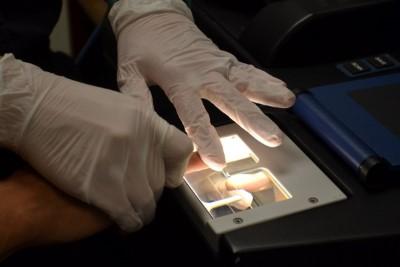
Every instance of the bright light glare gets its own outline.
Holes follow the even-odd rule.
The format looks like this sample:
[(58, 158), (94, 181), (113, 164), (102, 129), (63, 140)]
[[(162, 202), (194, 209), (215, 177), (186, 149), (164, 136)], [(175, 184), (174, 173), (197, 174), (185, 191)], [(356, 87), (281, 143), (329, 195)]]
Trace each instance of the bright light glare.
[(261, 171), (257, 171), (256, 173), (247, 174), (245, 173), (241, 173), (235, 174), (230, 177), (226, 180), (225, 181), (225, 185), (228, 190), (242, 189), (246, 190), (250, 192), (256, 192), (264, 190), (272, 186), (271, 183), (270, 177), (268, 176), (266, 172)]
[(228, 136), (220, 138), (223, 148), (225, 156), (226, 161), (227, 163), (237, 161), (248, 158), (251, 158), (256, 162), (260, 161), (259, 160), (254, 153), (245, 143), (238, 135), (230, 135), (232, 136)]

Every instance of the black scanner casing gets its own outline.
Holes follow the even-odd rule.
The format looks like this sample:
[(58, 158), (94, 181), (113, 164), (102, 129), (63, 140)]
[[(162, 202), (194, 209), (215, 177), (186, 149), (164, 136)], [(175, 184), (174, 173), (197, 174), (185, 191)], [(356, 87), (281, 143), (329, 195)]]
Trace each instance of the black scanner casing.
[(253, 17), (240, 34), (239, 41), (251, 54), (255, 56), (262, 65), (268, 67), (290, 67), (330, 62), (393, 50), (400, 46), (398, 31), (400, 9), (399, 1), (393, 0), (330, 0), (287, 0), (285, 1), (274, 1), (266, 5)]

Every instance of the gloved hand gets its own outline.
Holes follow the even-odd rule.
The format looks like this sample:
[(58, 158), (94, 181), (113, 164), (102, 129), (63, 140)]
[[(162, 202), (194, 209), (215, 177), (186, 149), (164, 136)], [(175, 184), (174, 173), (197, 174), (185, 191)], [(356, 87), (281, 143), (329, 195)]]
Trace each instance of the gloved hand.
[(121, 0), (114, 5), (109, 14), (109, 19), (118, 42), (118, 81), (121, 90), (130, 94), (150, 98), (149, 90), (137, 91), (136, 87), (145, 88), (143, 84), (156, 84), (161, 87), (174, 105), (181, 120), (189, 136), (194, 142), (204, 162), (212, 168), (216, 170), (223, 168), (225, 163), (223, 151), (216, 131), (210, 123), (209, 117), (202, 103), (202, 98), (210, 101), (259, 141), (267, 146), (274, 147), (280, 145), (282, 140), (282, 134), (278, 127), (251, 101), (275, 107), (287, 108), (294, 104), (295, 95), (288, 90), (283, 82), (252, 66), (241, 63), (232, 55), (219, 49), (193, 23), (190, 11), (181, 0)]
[(15, 151), (42, 175), (63, 191), (87, 203), (98, 207), (110, 216), (126, 231), (134, 231), (150, 221), (154, 214), (155, 206), (165, 184), (171, 188), (180, 184), (189, 157), (193, 150), (192, 142), (186, 135), (163, 120), (149, 107), (149, 103), (144, 99), (126, 96), (115, 92), (83, 84), (45, 72), (33, 65), (16, 60), (12, 55), (6, 55), (0, 61), (0, 145)]

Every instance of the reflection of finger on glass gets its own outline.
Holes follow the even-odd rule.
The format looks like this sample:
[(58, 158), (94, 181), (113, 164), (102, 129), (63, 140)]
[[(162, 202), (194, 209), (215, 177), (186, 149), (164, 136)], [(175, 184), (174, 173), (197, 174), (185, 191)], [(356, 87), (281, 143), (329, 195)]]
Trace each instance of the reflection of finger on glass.
[(255, 172), (257, 173), (247, 174), (241, 174), (241, 173), (230, 176), (229, 178), (224, 181), (223, 185), (226, 189), (227, 190), (234, 190), (243, 189), (250, 192), (256, 192), (264, 190), (269, 187), (271, 186), (271, 182), (269, 178), (262, 172)]
[(197, 152), (193, 153), (190, 159), (185, 173), (190, 173), (202, 170), (209, 168), (208, 167), (202, 160)]

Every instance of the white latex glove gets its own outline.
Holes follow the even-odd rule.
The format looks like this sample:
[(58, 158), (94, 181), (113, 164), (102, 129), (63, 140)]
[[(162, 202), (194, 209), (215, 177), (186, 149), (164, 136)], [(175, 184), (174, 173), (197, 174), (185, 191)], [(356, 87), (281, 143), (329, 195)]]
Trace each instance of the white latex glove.
[(138, 84), (156, 84), (161, 87), (174, 105), (181, 120), (189, 136), (194, 142), (204, 162), (213, 169), (219, 170), (224, 167), (225, 161), (222, 147), (215, 129), (210, 123), (210, 119), (200, 99), (207, 99), (263, 144), (272, 147), (280, 145), (282, 141), (282, 134), (279, 128), (251, 101), (275, 107), (287, 108), (294, 104), (295, 98), (294, 94), (288, 90), (283, 82), (252, 66), (241, 63), (232, 55), (219, 49), (193, 23), (190, 11), (181, 0), (121, 0), (114, 5), (109, 14), (109, 19), (118, 42), (118, 81), (121, 90), (130, 94), (151, 97), (147, 90), (140, 92), (136, 90)]
[(193, 149), (192, 143), (186, 135), (160, 118), (150, 107), (146, 100), (123, 95), (119, 93), (83, 84), (45, 72), (30, 64), (17, 60), (11, 55), (6, 55), (0, 61), (0, 145), (16, 151), (41, 174), (63, 191), (85, 202), (98, 207), (108, 214), (126, 231), (135, 231), (151, 220), (154, 214), (156, 203), (165, 185), (172, 187), (177, 186), (182, 182), (182, 177), (189, 157)]

